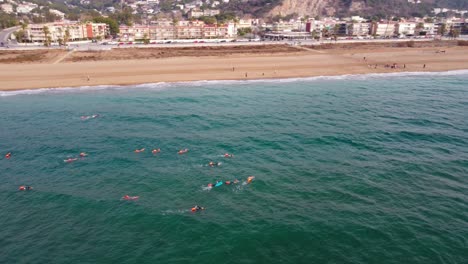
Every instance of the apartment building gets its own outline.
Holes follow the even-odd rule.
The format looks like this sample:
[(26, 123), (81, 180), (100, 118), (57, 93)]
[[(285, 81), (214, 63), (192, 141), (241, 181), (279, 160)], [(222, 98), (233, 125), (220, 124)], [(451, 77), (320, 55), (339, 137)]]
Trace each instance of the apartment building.
[(90, 39), (103, 38), (109, 34), (108, 26), (104, 23), (91, 23), (91, 22), (82, 24), (77, 22), (55, 22), (57, 23), (35, 24), (29, 24), (26, 30), (26, 37), (29, 42), (45, 42), (46, 36), (44, 28), (46, 27), (49, 33), (48, 34), (52, 42), (56, 42), (60, 39), (65, 39), (68, 30), (69, 41)]
[(414, 22), (398, 22), (400, 23), (396, 24), (396, 34), (400, 36), (411, 36), (415, 35), (418, 23)]
[(388, 22), (381, 22), (373, 23), (371, 27), (371, 34), (376, 36), (387, 37), (391, 37), (395, 35), (397, 24), (397, 22), (390, 21)]
[(232, 37), (233, 36), (229, 33), (235, 31), (230, 28), (234, 26), (233, 24), (223, 25), (207, 25), (200, 21), (180, 21), (174, 25), (172, 22), (162, 21), (149, 25), (121, 26), (119, 37), (121, 41), (134, 41), (143, 39), (146, 33), (150, 40), (186, 39), (218, 38)]
[(365, 36), (369, 35), (371, 27), (371, 23), (361, 22), (359, 23), (352, 23), (350, 27), (351, 30), (350, 35), (357, 36)]

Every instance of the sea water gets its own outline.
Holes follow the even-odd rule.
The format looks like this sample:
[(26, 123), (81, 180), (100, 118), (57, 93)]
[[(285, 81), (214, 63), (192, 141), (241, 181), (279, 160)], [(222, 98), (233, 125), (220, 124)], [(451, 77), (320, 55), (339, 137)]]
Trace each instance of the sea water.
[[(0, 263), (468, 263), (468, 71), (446, 73), (367, 75), (280, 80), (151, 84), (128, 87), (92, 87), (0, 93)], [(206, 184), (235, 179), (241, 182), (209, 189)], [(89, 155), (68, 164), (64, 159), (77, 157), (81, 151)], [(140, 197), (135, 201), (120, 200), (126, 194)], [(194, 213), (189, 210), (196, 204), (207, 209)], [(33, 186), (31, 191), (17, 191), (20, 185)], [(178, 155), (177, 150), (189, 148), (188, 154)], [(256, 176), (251, 184), (244, 184), (248, 176)], [(222, 163), (217, 167), (207, 166), (210, 161)], [(234, 158), (224, 158), (223, 153), (232, 153)], [(150, 152), (158, 147), (162, 151), (155, 155)], [(80, 119), (97, 113), (98, 118)], [(10, 160), (2, 157), (8, 152), (12, 153)], [(137, 154), (134, 149), (147, 149)]]

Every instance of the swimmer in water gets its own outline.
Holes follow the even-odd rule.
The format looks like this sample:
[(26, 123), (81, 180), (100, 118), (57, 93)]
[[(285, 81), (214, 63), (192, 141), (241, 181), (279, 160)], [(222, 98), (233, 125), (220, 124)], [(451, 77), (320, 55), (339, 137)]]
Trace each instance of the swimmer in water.
[(239, 183), (239, 180), (237, 179), (236, 178), (233, 182), (233, 184), (235, 184)]
[(136, 200), (140, 197), (138, 196), (133, 196), (125, 195), (121, 198), (124, 200)]
[(249, 176), (247, 179), (247, 183), (250, 184), (255, 177), (253, 176)]
[(192, 208), (191, 209), (192, 212), (197, 212), (201, 210), (205, 210), (205, 208), (203, 207), (201, 207), (197, 205), (196, 205)]
[(21, 191), (25, 191), (34, 189), (30, 186), (20, 186), (19, 189)]
[(133, 152), (138, 153), (146, 151), (145, 150), (145, 148), (141, 148), (143, 149), (137, 149)]
[(89, 155), (88, 154), (84, 152), (82, 152), (78, 155), (81, 157), (85, 157)]
[(69, 158), (65, 160), (64, 161), (64, 162), (69, 163), (73, 162), (79, 159), (77, 158)]
[(152, 150), (152, 154), (155, 154), (160, 153), (161, 149), (160, 151), (160, 148), (156, 149), (154, 149)]
[(5, 156), (6, 159), (10, 159), (12, 154), (10, 153), (12, 152), (8, 152)]
[(232, 154), (226, 153), (224, 155), (225, 158), (231, 158), (234, 156)]
[(211, 167), (219, 166), (220, 164), (221, 163), (217, 162), (210, 161), (208, 165)]
[(178, 153), (179, 155), (184, 154), (188, 152), (188, 149), (182, 149), (178, 151)]

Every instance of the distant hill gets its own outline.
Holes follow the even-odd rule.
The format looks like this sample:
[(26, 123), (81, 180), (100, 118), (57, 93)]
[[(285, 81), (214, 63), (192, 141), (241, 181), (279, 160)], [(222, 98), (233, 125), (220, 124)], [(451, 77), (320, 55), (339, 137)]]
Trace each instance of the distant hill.
[(341, 16), (348, 15), (377, 16), (383, 17), (392, 16), (422, 16), (430, 13), (434, 7), (442, 7), (460, 9), (468, 9), (468, 0), (421, 0), (420, 4), (409, 3), (408, 0), (232, 0), (223, 7), (224, 10), (261, 17), (270, 16), (287, 16), (293, 14), (314, 16), (331, 15)]

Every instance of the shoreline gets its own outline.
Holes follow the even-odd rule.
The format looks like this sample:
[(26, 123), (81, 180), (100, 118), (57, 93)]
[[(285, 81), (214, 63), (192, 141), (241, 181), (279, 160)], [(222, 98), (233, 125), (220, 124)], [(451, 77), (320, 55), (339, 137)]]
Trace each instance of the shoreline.
[(332, 75), (284, 78), (257, 79), (241, 80), (207, 80), (185, 81), (162, 82), (146, 83), (140, 83), (120, 85), (111, 85), (105, 84), (90, 86), (52, 87), (47, 87), (27, 89), (5, 90), (0, 89), (0, 97), (19, 95), (37, 94), (45, 92), (76, 91), (83, 91), (110, 90), (115, 89), (117, 90), (130, 88), (132, 86), (137, 86), (131, 89), (160, 88), (167, 88), (160, 86), (165, 85), (169, 86), (186, 85), (197, 85), (201, 83), (209, 85), (213, 85), (217, 83), (232, 84), (239, 84), (253, 82), (265, 83), (268, 82), (288, 82), (303, 81), (326, 80), (340, 80), (367, 77), (384, 78), (395, 77), (418, 76), (428, 75), (429, 76), (437, 75), (441, 76), (468, 75), (468, 67), (465, 69), (438, 71), (391, 72), (377, 73), (351, 74)]
[[(297, 51), (290, 53), (245, 55), (241, 54), (219, 56), (193, 57), (174, 57), (158, 59), (118, 60), (111, 61), (107, 60), (79, 62), (39, 63), (21, 63), (0, 64), (0, 91), (11, 91), (56, 88), (68, 88), (94, 86), (125, 86), (146, 84), (209, 81), (271, 80), (325, 76), (335, 76), (363, 74), (444, 72), (448, 71), (468, 69), (468, 47), (448, 47), (443, 54), (436, 54), (434, 48), (396, 48), (362, 49), (316, 50), (299, 47)], [(385, 68), (384, 65), (392, 65), (396, 63), (397, 68)]]

